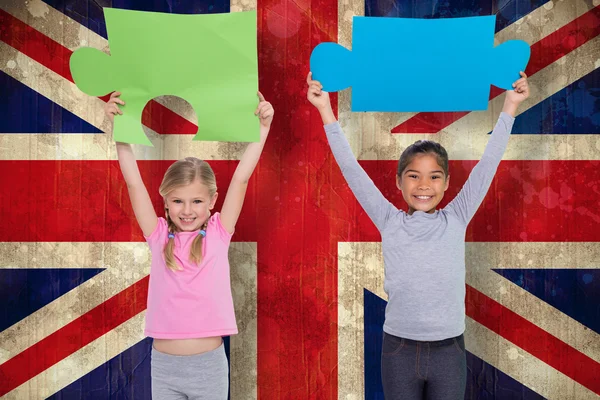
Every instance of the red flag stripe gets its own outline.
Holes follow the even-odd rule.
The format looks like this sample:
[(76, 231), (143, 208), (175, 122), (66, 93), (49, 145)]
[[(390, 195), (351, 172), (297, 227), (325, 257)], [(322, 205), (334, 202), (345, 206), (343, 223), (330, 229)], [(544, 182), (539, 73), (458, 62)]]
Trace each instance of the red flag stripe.
[[(0, 180), (0, 220), (12, 228), (0, 230), (0, 241), (10, 242), (21, 241), (73, 241), (77, 242), (144, 241), (133, 214), (123, 179), (116, 161), (0, 161), (0, 171), (12, 171)], [(589, 242), (600, 241), (597, 195), (594, 191), (588, 189), (584, 182), (600, 182), (600, 171), (595, 162), (581, 161), (502, 161), (488, 194), (470, 224), (466, 241), (517, 241), (582, 241)], [(319, 204), (313, 206), (317, 211), (332, 206), (337, 216), (331, 224), (352, 224), (347, 241), (368, 241), (379, 240), (379, 234), (344, 182), (334, 188), (329, 180), (321, 182), (320, 193), (331, 190), (336, 194), (329, 199), (318, 199)], [(386, 197), (400, 208), (406, 209), (401, 193), (394, 184), (395, 161), (361, 161), (362, 165)], [(140, 169), (158, 213), (162, 213), (161, 198), (157, 191), (163, 175), (171, 161), (139, 161)], [(460, 190), (476, 161), (450, 161), (451, 182), (441, 206), (445, 205)], [(257, 231), (271, 229), (270, 217), (254, 215), (240, 220), (236, 233), (236, 240), (258, 240)], [(272, 210), (279, 206), (281, 193), (276, 191), (268, 196), (269, 191), (252, 183), (249, 188), (245, 211), (254, 214), (250, 205), (261, 200), (261, 206)], [(220, 188), (226, 188), (237, 163), (226, 161), (211, 161)], [(297, 190), (289, 194), (295, 203)], [(103, 210), (100, 214), (89, 210)]]
[[(545, 37), (531, 46), (531, 58), (525, 72), (529, 75), (534, 74), (600, 34), (600, 5), (592, 9), (554, 32)], [(437, 133), (469, 113), (467, 112), (422, 112), (415, 115), (406, 121), (392, 129), (391, 133)], [(503, 89), (492, 87), (490, 100), (503, 93)]]
[[(12, 172), (0, 180), (0, 205), (5, 209), (0, 212), (0, 220), (7, 223), (20, 219), (19, 228), (1, 230), (0, 241), (9, 242), (21, 241), (32, 242), (58, 241), (65, 242), (77, 242), (144, 241), (143, 237), (134, 216), (126, 187), (117, 161), (0, 161), (0, 167)], [(137, 161), (142, 175), (159, 216), (165, 215), (163, 201), (158, 191), (163, 175), (173, 160), (152, 161)], [(234, 161), (211, 160), (210, 164), (214, 171), (220, 187), (227, 187), (238, 163)], [(240, 228), (236, 232), (236, 240), (253, 240), (247, 236), (254, 230)], [(248, 197), (255, 196), (254, 184), (248, 188)], [(221, 207), (224, 195), (220, 195), (216, 207)], [(16, 213), (10, 218), (11, 210)]]
[[(69, 65), (69, 61), (72, 51), (36, 30), (4, 11), (0, 9), (0, 40), (36, 61), (42, 65), (73, 83)], [(160, 134), (196, 134), (197, 126), (159, 103), (151, 100), (144, 110), (141, 123)], [(108, 101), (108, 96), (99, 97), (104, 101)]]
[[(600, 182), (600, 172), (597, 161), (577, 160), (506, 160), (501, 162), (487, 194), (468, 227), (466, 241), (473, 242), (600, 242), (600, 231), (596, 228), (600, 222), (598, 193), (588, 187), (589, 182)], [(395, 184), (396, 161), (360, 161), (362, 166), (386, 198), (398, 207), (406, 210), (407, 206)], [(477, 161), (471, 160), (451, 160), (449, 164), (450, 184), (439, 207), (443, 207), (457, 195)], [(359, 217), (348, 241), (368, 241), (379, 240), (379, 234), (374, 227), (369, 230), (364, 229), (373, 225), (357, 203), (344, 199), (345, 203), (336, 205), (341, 208), (355, 203)], [(335, 187), (336, 194), (343, 193), (343, 187)]]

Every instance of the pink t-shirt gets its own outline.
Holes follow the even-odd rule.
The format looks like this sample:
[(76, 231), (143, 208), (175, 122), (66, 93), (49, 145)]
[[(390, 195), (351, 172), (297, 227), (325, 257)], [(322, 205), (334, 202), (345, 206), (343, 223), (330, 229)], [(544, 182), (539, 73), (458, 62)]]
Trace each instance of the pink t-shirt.
[(232, 300), (228, 252), (231, 236), (222, 225), (219, 212), (209, 218), (202, 248), (203, 257), (199, 266), (189, 262), (190, 247), (198, 232), (175, 232), (175, 244), (174, 255), (179, 265), (183, 266), (183, 270), (173, 271), (166, 266), (163, 251), (168, 239), (168, 225), (164, 218), (159, 218), (157, 226), (150, 236), (146, 237), (152, 256), (146, 318), (145, 335), (155, 338), (172, 339), (197, 338), (215, 336), (226, 336), (238, 333)]

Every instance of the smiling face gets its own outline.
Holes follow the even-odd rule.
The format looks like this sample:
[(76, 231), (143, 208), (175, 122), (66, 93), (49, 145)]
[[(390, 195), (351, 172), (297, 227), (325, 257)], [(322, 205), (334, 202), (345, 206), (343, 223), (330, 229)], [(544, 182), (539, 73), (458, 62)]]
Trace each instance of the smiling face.
[(414, 211), (421, 211), (429, 213), (433, 213), (439, 203), (442, 199), (449, 184), (449, 176), (446, 176), (442, 167), (438, 164), (436, 155), (431, 153), (416, 154), (411, 161), (402, 172), (400, 176), (396, 176), (396, 183), (409, 207), (408, 214), (412, 215)]
[(209, 192), (209, 188), (198, 179), (187, 185), (179, 186), (170, 191), (165, 197), (165, 207), (171, 220), (180, 231), (195, 231), (200, 229), (210, 216), (210, 211), (214, 207), (218, 194), (216, 193), (211, 197)]

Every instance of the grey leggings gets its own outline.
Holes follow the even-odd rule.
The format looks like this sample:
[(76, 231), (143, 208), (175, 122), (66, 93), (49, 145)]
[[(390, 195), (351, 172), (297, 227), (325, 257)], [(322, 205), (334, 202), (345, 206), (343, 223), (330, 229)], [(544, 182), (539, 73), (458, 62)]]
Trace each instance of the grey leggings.
[(151, 376), (152, 398), (156, 400), (177, 400), (181, 399), (200, 400), (224, 400), (228, 399), (229, 377), (229, 368), (223, 343), (217, 349), (196, 355), (180, 356), (162, 353), (152, 348), (151, 357)]
[(382, 380), (385, 400), (463, 400), (466, 386), (466, 359), (464, 339), (463, 335), (453, 338), (437, 341), (417, 341), (398, 337), (384, 333), (382, 349)]

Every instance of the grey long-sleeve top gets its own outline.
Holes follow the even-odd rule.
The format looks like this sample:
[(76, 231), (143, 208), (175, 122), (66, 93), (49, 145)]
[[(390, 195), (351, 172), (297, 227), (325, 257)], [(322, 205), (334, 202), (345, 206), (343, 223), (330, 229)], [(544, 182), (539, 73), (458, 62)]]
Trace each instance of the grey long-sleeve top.
[(350, 188), (359, 202), (381, 233), (385, 273), (384, 289), (389, 298), (385, 314), (384, 331), (393, 335), (414, 340), (433, 341), (459, 336), (465, 329), (465, 237), (467, 225), (484, 199), (507, 145), (514, 120), (512, 116), (501, 113), (481, 159), (473, 169), (459, 194), (444, 208), (431, 213), (416, 211), (411, 215), (395, 207), (384, 197), (357, 161), (338, 122), (325, 125), (326, 134), (334, 156)]

